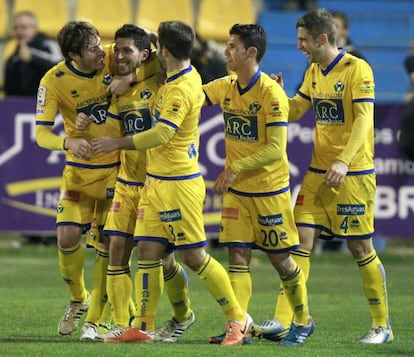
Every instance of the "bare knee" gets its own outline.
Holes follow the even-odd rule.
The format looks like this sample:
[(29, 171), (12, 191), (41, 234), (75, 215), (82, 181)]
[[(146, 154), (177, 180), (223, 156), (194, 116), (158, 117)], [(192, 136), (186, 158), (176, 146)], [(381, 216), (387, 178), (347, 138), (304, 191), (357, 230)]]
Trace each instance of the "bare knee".
[(268, 253), (268, 256), (273, 266), (278, 272), (281, 277), (284, 277), (290, 275), (293, 271), (294, 266), (295, 264), (289, 253), (273, 254)]
[(371, 238), (367, 239), (361, 240), (348, 240), (347, 243), (348, 248), (352, 254), (355, 259), (358, 259), (363, 257), (367, 255), (373, 251), (374, 249)]
[(202, 247), (198, 247), (200, 248), (193, 248), (189, 249), (181, 250), (179, 252), (180, 257), (183, 263), (188, 266), (191, 270), (196, 271), (200, 268), (207, 254), (204, 248)]
[(229, 263), (232, 265), (238, 265), (247, 266), (250, 264), (251, 258), (251, 248), (241, 247), (229, 247), (228, 249)]
[(66, 249), (74, 247), (80, 242), (82, 232), (80, 227), (75, 226), (71, 225), (66, 225), (68, 226), (58, 226), (57, 231), (57, 244), (59, 248)]

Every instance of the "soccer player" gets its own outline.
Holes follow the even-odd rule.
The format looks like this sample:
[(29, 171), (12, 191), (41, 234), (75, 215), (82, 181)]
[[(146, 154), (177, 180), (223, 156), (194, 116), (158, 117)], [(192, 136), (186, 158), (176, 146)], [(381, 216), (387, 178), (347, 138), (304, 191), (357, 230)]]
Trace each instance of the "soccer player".
[[(218, 79), (203, 86), (209, 104), (221, 104), (225, 123), (225, 140), (226, 162), (224, 171), (220, 173), (215, 182), (215, 191), (223, 195), (223, 203), (219, 241), (220, 245), (228, 247), (229, 265), (229, 274), (233, 289), (242, 309), (247, 310), (252, 291), (252, 283), (249, 268), (252, 248), (259, 248), (267, 254), (273, 266), (278, 272), (287, 297), (292, 308), (295, 312), (290, 331), (287, 327), (280, 336), (286, 337), (279, 343), (287, 345), (301, 344), (313, 332), (314, 324), (308, 312), (307, 295), (304, 274), (288, 252), (299, 247), (299, 239), (294, 220), (289, 183), (288, 161), (286, 152), (288, 115), (289, 111), (288, 99), (283, 89), (267, 75), (260, 71), (259, 64), (265, 52), (267, 43), (265, 31), (261, 26), (252, 24), (236, 24), (230, 30), (230, 36), (224, 53), (227, 60), (227, 67), (236, 74)], [(210, 343), (217, 343), (223, 339), (223, 335), (210, 338)]]
[[(132, 282), (130, 272), (130, 258), (134, 243), (133, 236), (140, 193), (144, 185), (146, 174), (146, 151), (124, 150), (121, 153), (121, 166), (116, 180), (114, 197), (104, 228), (104, 233), (108, 235), (110, 240), (109, 249), (109, 262), (107, 274), (107, 286), (108, 298), (111, 305), (114, 326), (106, 334), (97, 336), (100, 340), (120, 335), (129, 326), (130, 314), (129, 304), (132, 294)], [(108, 118), (120, 121), (122, 125), (124, 135), (133, 135), (151, 128), (150, 105), (158, 89), (158, 75), (162, 69), (155, 53), (151, 51), (150, 37), (145, 30), (133, 25), (126, 24), (115, 32), (114, 59), (119, 75), (135, 75), (137, 67), (144, 70), (140, 72), (140, 79), (136, 78), (126, 93), (120, 96), (114, 94), (108, 112)], [(187, 276), (181, 265), (176, 262), (173, 254), (168, 254), (163, 261), (164, 271), (164, 278), (168, 295), (174, 310), (172, 319), (168, 321), (158, 335), (159, 339), (175, 342), (178, 337), (195, 322), (195, 317), (189, 305)], [(88, 116), (78, 117), (75, 125), (80, 129), (84, 130), (93, 124)]]
[[(62, 178), (60, 198), (57, 207), (57, 241), (60, 272), (70, 291), (70, 301), (58, 325), (58, 332), (62, 335), (69, 335), (75, 330), (82, 315), (88, 311), (81, 334), (81, 339), (90, 340), (91, 333), (97, 335), (97, 326), (105, 301), (106, 272), (108, 261), (108, 244), (103, 235), (99, 235), (99, 241), (96, 246), (97, 257), (94, 265), (92, 295), (86, 290), (84, 278), (84, 252), (80, 242), (81, 234), (90, 227), (94, 217), (98, 217), (97, 227), (103, 227), (113, 194), (115, 180), (119, 165), (119, 153), (115, 151), (94, 156), (89, 140), (95, 137), (106, 135), (120, 136), (120, 123), (107, 120), (108, 96), (114, 90), (119, 90), (119, 94), (129, 85), (127, 77), (116, 83), (111, 80), (115, 70), (104, 61), (105, 56), (97, 29), (91, 23), (72, 21), (62, 27), (58, 35), (58, 41), (65, 59), (47, 72), (40, 82), (37, 98), (36, 121), (36, 139), (39, 146), (51, 150), (66, 150), (66, 162)], [(95, 124), (88, 130), (83, 132), (74, 128), (77, 115), (91, 116)], [(57, 110), (61, 113), (64, 123), (65, 137), (56, 134), (52, 131)], [(121, 83), (119, 87), (113, 85)]]
[(154, 339), (154, 316), (163, 289), (162, 268), (162, 256), (169, 247), (177, 249), (182, 261), (194, 271), (220, 305), (227, 317), (226, 335), (221, 345), (241, 345), (252, 323), (251, 319), (239, 305), (232, 289), (229, 278), (221, 264), (208, 254), (205, 249), (206, 243), (203, 220), (203, 203), (205, 195), (205, 185), (198, 166), (198, 152), (199, 140), (198, 121), (205, 98), (202, 89), (201, 79), (195, 68), (191, 66), (190, 57), (194, 40), (194, 33), (191, 27), (179, 21), (167, 21), (159, 24), (157, 54), (167, 71), (167, 79), (156, 95), (153, 113), (156, 122), (152, 129), (134, 135), (121, 138), (101, 138), (93, 140), (92, 145), (96, 152), (126, 149), (147, 150), (147, 178), (139, 203), (136, 226), (134, 235), (138, 243), (137, 248), (139, 267), (135, 277), (135, 289), (138, 316), (134, 319), (134, 327), (127, 328), (122, 335), (105, 341), (110, 342), (130, 342)]
[[(296, 25), (299, 50), (308, 57), (310, 64), (298, 93), (289, 101), (290, 107), (289, 121), (298, 120), (311, 106), (315, 111), (316, 130), (314, 147), (310, 166), (303, 180), (296, 203), (294, 213), (300, 236), (301, 248), (292, 253), (307, 277), (309, 276), (311, 250), (316, 239), (323, 235), (333, 236), (345, 239), (362, 276), (363, 288), (371, 316), (372, 322), (370, 330), (357, 341), (364, 344), (380, 344), (393, 342), (393, 335), (389, 320), (385, 272), (382, 264), (373, 247), (372, 238), (374, 231), (374, 203), (376, 182), (373, 159), (374, 153), (374, 80), (371, 68), (365, 61), (337, 48), (335, 23), (331, 15), (323, 9), (317, 9), (306, 14), (298, 20)], [(274, 316), (284, 325), (291, 319), (292, 313), (284, 295), (279, 295)], [(283, 84), (283, 79), (280, 73), (277, 80)]]

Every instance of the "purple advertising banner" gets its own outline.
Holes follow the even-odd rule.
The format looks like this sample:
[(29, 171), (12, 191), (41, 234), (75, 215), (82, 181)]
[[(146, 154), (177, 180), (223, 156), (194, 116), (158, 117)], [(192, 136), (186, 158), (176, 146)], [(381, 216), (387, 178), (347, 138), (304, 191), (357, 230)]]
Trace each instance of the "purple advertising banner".
[[(63, 169), (65, 158), (64, 152), (52, 152), (39, 148), (35, 141), (35, 101), (30, 99), (5, 99), (0, 101), (1, 124), (0, 137), (0, 232), (53, 232), (55, 228), (55, 213), (59, 192), (60, 177)], [(409, 222), (414, 220), (414, 163), (402, 158), (398, 152), (397, 141), (399, 124), (403, 109), (403, 105), (385, 105), (377, 104), (375, 112), (376, 128), (376, 155), (375, 164), (377, 175), (377, 188), (375, 218), (376, 232), (381, 235), (410, 237), (412, 235)], [(217, 235), (220, 216), (221, 197), (212, 190), (214, 180), (223, 168), (225, 159), (224, 148), (223, 118), (219, 108), (215, 106), (203, 109), (200, 125), (201, 140), (200, 151), (200, 167), (206, 181), (207, 191), (205, 206), (205, 224), (207, 234)], [(290, 166), (292, 197), (294, 201), (298, 192), (301, 180), (309, 165), (313, 144), (313, 115), (310, 111), (301, 121), (289, 124), (288, 139), (288, 151)], [(56, 133), (63, 133), (63, 125), (59, 115), (55, 127)]]

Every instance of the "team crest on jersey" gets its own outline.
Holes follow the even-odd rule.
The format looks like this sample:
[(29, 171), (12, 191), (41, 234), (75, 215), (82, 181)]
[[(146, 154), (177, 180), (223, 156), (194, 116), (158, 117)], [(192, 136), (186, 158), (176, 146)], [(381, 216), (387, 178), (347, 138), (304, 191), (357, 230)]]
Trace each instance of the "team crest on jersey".
[(148, 89), (144, 89), (140, 94), (141, 99), (149, 99), (152, 95), (152, 94), (151, 90), (147, 88)]
[(40, 105), (44, 106), (46, 103), (46, 91), (47, 93), (46, 87), (43, 86), (39, 86), (37, 93), (37, 104)]
[(315, 89), (317, 84), (317, 83), (313, 81), (312, 84), (312, 89)]
[(334, 88), (335, 92), (343, 92), (345, 88), (345, 84), (344, 86), (343, 82), (339, 81), (334, 85)]
[(79, 97), (79, 94), (75, 88), (74, 90), (70, 90), (72, 91), (70, 92), (72, 97), (75, 98)]
[(250, 111), (257, 112), (261, 109), (261, 107), (260, 103), (256, 102), (252, 103), (249, 106)]
[(103, 78), (103, 81), (102, 81), (104, 85), (109, 85), (111, 82), (112, 78), (111, 74), (105, 74)]
[(64, 76), (65, 74), (66, 73), (62, 71), (58, 71), (55, 73), (55, 77), (60, 78)]
[(227, 105), (231, 105), (230, 104), (231, 99), (227, 97), (224, 99), (224, 105), (229, 106)]

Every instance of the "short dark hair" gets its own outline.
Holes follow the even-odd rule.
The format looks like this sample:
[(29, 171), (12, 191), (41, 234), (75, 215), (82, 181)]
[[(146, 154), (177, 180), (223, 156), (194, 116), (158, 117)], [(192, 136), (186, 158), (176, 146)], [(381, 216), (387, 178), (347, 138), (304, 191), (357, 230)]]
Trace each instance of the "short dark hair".
[(335, 45), (336, 43), (336, 26), (331, 13), (324, 9), (316, 9), (305, 14), (303, 17), (299, 18), (296, 24), (296, 28), (302, 27), (306, 29), (315, 41), (320, 34), (326, 34), (328, 38), (330, 44)]
[(70, 21), (58, 32), (57, 39), (63, 55), (66, 59), (70, 59), (69, 52), (72, 52), (81, 56), (81, 52), (84, 47), (88, 46), (90, 39), (93, 38), (99, 37), (99, 32), (91, 23), (84, 21)]
[(158, 33), (158, 39), (160, 46), (165, 46), (174, 57), (182, 60), (189, 59), (191, 55), (193, 49), (195, 36), (193, 29), (187, 24), (183, 22), (179, 21), (166, 21), (159, 24)]
[(143, 29), (139, 27), (132, 24), (125, 24), (115, 32), (115, 40), (118, 38), (129, 38), (133, 39), (136, 47), (141, 51), (146, 50), (151, 51), (151, 43), (149, 34)]
[(262, 26), (255, 24), (236, 24), (229, 30), (230, 35), (238, 35), (243, 43), (246, 50), (250, 47), (255, 47), (257, 50), (257, 62), (259, 63), (263, 57), (266, 51), (267, 45), (267, 38), (266, 33)]

